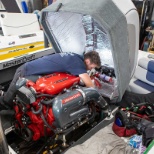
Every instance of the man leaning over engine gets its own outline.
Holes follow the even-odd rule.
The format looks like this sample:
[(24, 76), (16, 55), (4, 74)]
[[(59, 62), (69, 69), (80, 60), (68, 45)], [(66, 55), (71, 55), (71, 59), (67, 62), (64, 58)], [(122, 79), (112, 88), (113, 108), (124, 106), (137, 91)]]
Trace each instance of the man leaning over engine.
[(86, 86), (87, 87), (94, 87), (94, 85), (92, 81), (87, 73), (87, 70), (90, 70), (97, 67), (98, 69), (101, 65), (101, 63), (99, 55), (96, 51), (86, 52), (83, 59), (80, 55), (73, 53), (57, 53), (39, 58), (24, 64), (17, 69), (13, 79), (7, 91), (4, 95), (0, 97), (0, 110), (5, 110), (10, 108), (13, 104), (13, 100), (15, 96), (16, 92), (16, 83), (19, 78), (20, 77), (24, 77), (34, 75), (45, 75), (50, 74), (56, 72), (66, 72), (76, 76), (79, 76)]

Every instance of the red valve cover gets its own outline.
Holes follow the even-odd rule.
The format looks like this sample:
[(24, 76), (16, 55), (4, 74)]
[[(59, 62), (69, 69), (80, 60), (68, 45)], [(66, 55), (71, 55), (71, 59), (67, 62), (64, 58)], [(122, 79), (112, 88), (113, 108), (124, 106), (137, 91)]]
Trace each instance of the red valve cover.
[(35, 86), (34, 86), (36, 91), (39, 92), (46, 94), (52, 94), (52, 95), (60, 93), (63, 89), (68, 88), (69, 88), (75, 84), (79, 83), (80, 79), (81, 78), (65, 73), (52, 73), (54, 74), (47, 75), (37, 80)]

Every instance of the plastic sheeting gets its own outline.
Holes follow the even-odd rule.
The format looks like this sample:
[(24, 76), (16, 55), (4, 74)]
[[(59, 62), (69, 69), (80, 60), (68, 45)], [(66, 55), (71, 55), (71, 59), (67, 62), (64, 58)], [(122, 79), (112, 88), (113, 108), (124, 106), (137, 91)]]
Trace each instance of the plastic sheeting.
[(112, 55), (111, 51), (110, 42), (107, 34), (103, 28), (99, 26), (97, 22), (89, 15), (83, 15), (75, 13), (66, 12), (60, 13), (62, 12), (50, 12), (52, 13), (48, 13), (46, 20), (49, 28), (58, 43), (59, 46), (62, 52), (71, 52), (76, 53), (82, 56), (84, 52), (86, 52), (94, 50), (100, 53), (101, 61), (102, 65), (107, 65), (111, 67), (114, 67)]
[(48, 13), (46, 20), (47, 22), (48, 27), (53, 35), (61, 50), (61, 52), (71, 52), (76, 53), (80, 55), (84, 55), (83, 54), (86, 38), (86, 36), (83, 28), (82, 21), (82, 15), (80, 14), (71, 13), (66, 12), (60, 13), (62, 12), (55, 12), (53, 13)]
[(115, 99), (116, 101), (116, 99), (119, 95), (118, 90), (117, 80), (115, 78), (111, 79), (114, 81), (111, 83), (109, 83), (101, 81), (102, 88), (100, 89), (101, 88), (96, 88), (101, 95), (102, 93), (102, 96), (109, 98), (111, 100)]
[(114, 67), (112, 55), (111, 50), (110, 42), (107, 34), (103, 28), (99, 26), (97, 22), (89, 15), (85, 15), (82, 17), (82, 21), (83, 25), (86, 35), (86, 41), (85, 48), (85, 52), (92, 51), (92, 50), (96, 51), (100, 54), (101, 60), (102, 65), (107, 65), (111, 67)]

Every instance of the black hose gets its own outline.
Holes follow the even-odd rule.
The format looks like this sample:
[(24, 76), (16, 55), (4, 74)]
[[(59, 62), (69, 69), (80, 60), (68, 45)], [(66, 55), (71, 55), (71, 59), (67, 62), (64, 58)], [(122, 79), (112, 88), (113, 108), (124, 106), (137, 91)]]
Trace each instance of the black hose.
[(28, 142), (32, 140), (33, 134), (31, 130), (29, 128), (25, 127), (26, 128), (21, 129), (22, 136), (25, 136), (22, 138)]
[(49, 110), (49, 106), (47, 106), (47, 108), (45, 118), (47, 118)]
[(43, 108), (42, 104), (40, 104), (40, 108), (36, 111), (37, 110), (34, 110), (33, 106), (31, 109), (34, 114), (40, 114), (43, 121), (48, 128), (50, 128), (55, 134), (55, 131), (47, 122), (42, 112), (41, 112)]
[[(42, 94), (36, 96), (37, 98), (41, 97), (45, 97), (43, 96), (53, 98), (57, 95)], [(50, 105), (52, 102), (52, 100), (47, 100), (49, 101), (43, 100), (40, 102), (45, 105)]]
[(41, 112), (41, 117), (46, 126), (51, 129), (54, 133), (56, 133), (54, 129), (48, 124), (43, 114)]
[(36, 96), (37, 98), (45, 96), (46, 97), (51, 97), (52, 98), (56, 96), (56, 95), (43, 94), (38, 95)]
[(40, 104), (40, 108), (36, 111), (37, 110), (34, 110), (33, 106), (31, 109), (34, 114), (40, 114), (43, 108), (42, 104)]
[(47, 105), (51, 105), (53, 103), (53, 99), (47, 101), (43, 100), (41, 102), (42, 104)]

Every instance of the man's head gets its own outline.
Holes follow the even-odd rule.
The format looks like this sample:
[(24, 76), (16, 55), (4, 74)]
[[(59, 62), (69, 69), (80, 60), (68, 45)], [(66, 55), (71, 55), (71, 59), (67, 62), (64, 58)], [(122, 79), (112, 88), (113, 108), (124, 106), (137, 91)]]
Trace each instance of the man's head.
[(89, 70), (90, 70), (94, 68), (99, 68), (101, 65), (101, 61), (99, 55), (96, 51), (89, 51), (91, 52), (87, 52), (84, 56), (84, 61), (86, 65), (88, 71)]

